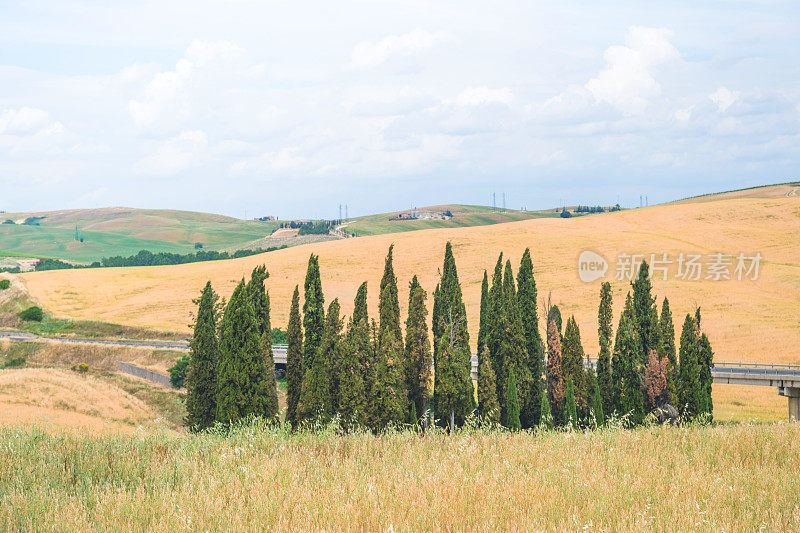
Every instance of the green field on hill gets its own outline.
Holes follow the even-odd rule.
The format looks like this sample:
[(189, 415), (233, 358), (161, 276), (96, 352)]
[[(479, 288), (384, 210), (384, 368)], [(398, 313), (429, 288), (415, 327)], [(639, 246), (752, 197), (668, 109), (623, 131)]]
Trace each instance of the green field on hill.
[[(246, 221), (220, 215), (168, 210), (145, 210), (122, 208), (59, 211), (38, 213), (3, 213), (0, 218), (12, 221), (16, 224), (0, 224), (0, 256), (48, 257), (83, 263), (97, 261), (104, 257), (133, 255), (142, 250), (157, 252), (189, 253), (195, 250), (194, 244), (200, 242), (206, 250), (237, 248), (272, 233), (277, 226), (277, 222)], [(22, 223), (30, 217), (45, 217), (38, 220), (38, 225), (29, 225)]]
[(352, 219), (346, 225), (346, 231), (356, 236), (366, 236), (429, 229), (464, 227), (489, 225), (507, 222), (512, 222), (534, 218), (555, 217), (559, 216), (557, 210), (526, 211), (496, 208), (489, 206), (482, 206), (453, 204), (419, 208), (418, 211), (439, 212), (451, 211), (453, 217), (447, 220), (389, 220), (397, 215), (409, 210), (365, 216)]

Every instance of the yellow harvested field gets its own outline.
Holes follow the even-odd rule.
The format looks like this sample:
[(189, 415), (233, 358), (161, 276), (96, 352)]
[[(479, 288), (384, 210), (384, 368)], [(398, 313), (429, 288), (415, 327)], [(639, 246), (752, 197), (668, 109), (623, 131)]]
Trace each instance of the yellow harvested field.
[(788, 183), (761, 187), (757, 187), (712, 194), (703, 195), (685, 199), (673, 203), (693, 203), (714, 201), (732, 199), (755, 198), (770, 198), (793, 197), (800, 196), (800, 182), (795, 183)]
[(0, 425), (33, 424), (93, 433), (128, 432), (157, 418), (144, 403), (116, 386), (102, 381), (93, 376), (80, 374), (66, 370), (34, 368), (0, 370)]
[(171, 266), (49, 271), (21, 275), (31, 294), (53, 315), (167, 329), (187, 330), (194, 310), (193, 302), (208, 279), (223, 296), (229, 296), (237, 282), (257, 264), (265, 263), (272, 276), (266, 281), (271, 295), (274, 326), (286, 326), (292, 288), (303, 283), (308, 254), (319, 253), (326, 301), (338, 298), (348, 314), (359, 283), (369, 280), (371, 312), (377, 309), (377, 290), (388, 245), (395, 243), (395, 271), (399, 278), (401, 310), (405, 314), (408, 281), (416, 273), (429, 294), (435, 287), (446, 241), (452, 241), (468, 310), (470, 331), (474, 342), (478, 324), (480, 283), (484, 269), (492, 271), (498, 253), (503, 250), (516, 269), (525, 246), (531, 248), (540, 299), (550, 294), (565, 316), (576, 315), (587, 352), (597, 352), (596, 317), (600, 282), (584, 283), (578, 278), (577, 259), (582, 250), (592, 250), (604, 256), (610, 264), (606, 279), (612, 279), (617, 317), (629, 287), (627, 281), (614, 281), (618, 254), (669, 254), (674, 261), (680, 253), (708, 255), (717, 252), (736, 255), (762, 253), (758, 280), (692, 281), (675, 278), (677, 264), (671, 264), (668, 280), (654, 279), (655, 294), (669, 297), (678, 335), (685, 314), (702, 305), (704, 328), (711, 338), (718, 361), (780, 361), (800, 364), (800, 196), (771, 199), (736, 199), (705, 203), (673, 204), (570, 219), (538, 219), (491, 226), (421, 231), (317, 243), (234, 260)]

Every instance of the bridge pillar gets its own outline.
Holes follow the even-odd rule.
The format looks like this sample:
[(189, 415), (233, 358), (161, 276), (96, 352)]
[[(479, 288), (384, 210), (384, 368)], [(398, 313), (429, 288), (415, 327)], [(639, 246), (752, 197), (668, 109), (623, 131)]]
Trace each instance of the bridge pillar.
[(792, 387), (781, 387), (779, 390), (779, 394), (787, 396), (789, 411), (789, 419), (791, 420), (800, 421), (800, 388)]

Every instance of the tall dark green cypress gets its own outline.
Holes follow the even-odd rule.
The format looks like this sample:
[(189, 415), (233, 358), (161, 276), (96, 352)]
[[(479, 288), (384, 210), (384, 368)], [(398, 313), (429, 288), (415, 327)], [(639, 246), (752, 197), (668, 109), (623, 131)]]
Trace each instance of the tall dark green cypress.
[(304, 287), (305, 300), (303, 306), (303, 327), (305, 335), (303, 346), (303, 364), (304, 372), (308, 371), (313, 367), (313, 363), (321, 345), (324, 332), (324, 295), (322, 289), (318, 256), (311, 254), (309, 258)]
[(272, 349), (272, 332), (270, 316), (270, 299), (264, 284), (269, 275), (264, 264), (254, 268), (246, 287), (248, 297), (252, 305), (258, 326), (258, 332), (266, 373), (266, 377), (264, 385), (266, 397), (265, 412), (264, 416), (269, 420), (277, 420), (279, 407), (275, 377), (275, 370), (274, 357)]
[(217, 334), (217, 315), (216, 306), (218, 298), (209, 281), (205, 286), (197, 303), (199, 308), (194, 326), (194, 333), (190, 345), (190, 360), (186, 383), (187, 392), (186, 397), (187, 423), (191, 431), (200, 431), (213, 425), (216, 417), (216, 378), (219, 349)]
[(504, 372), (504, 362), (500, 347), (504, 336), (504, 303), (503, 280), (503, 254), (500, 253), (493, 273), (491, 287), (488, 292), (487, 318), (486, 322), (487, 326), (485, 340), (493, 370), (496, 377), (497, 392), (496, 396), (501, 407), (501, 420), (505, 419), (504, 415), (505, 411), (506, 384), (503, 380)]
[(384, 272), (380, 283), (379, 314), (379, 322), (381, 337), (385, 331), (389, 331), (402, 343), (402, 333), (400, 325), (400, 316), (397, 281), (393, 268), (393, 245), (391, 245), (386, 256)]
[(523, 408), (521, 415), (523, 427), (533, 427), (539, 424), (541, 409), (541, 391), (543, 387), (544, 359), (544, 344), (539, 330), (537, 305), (538, 299), (536, 285), (533, 273), (533, 267), (529, 247), (523, 254), (517, 276), (517, 295), (519, 311), (525, 333), (528, 369), (531, 377), (531, 384), (528, 402)]
[(365, 391), (369, 391), (371, 386), (372, 374), (374, 371), (374, 352), (371, 337), (370, 327), (367, 304), (367, 282), (363, 282), (359, 287), (354, 302), (354, 310), (349, 323), (347, 334), (347, 342), (357, 355), (358, 366), (357, 370), (361, 375), (362, 380), (364, 384)]
[(565, 378), (572, 380), (574, 399), (577, 406), (577, 414), (581, 419), (588, 415), (590, 406), (587, 391), (587, 379), (584, 361), (585, 356), (581, 341), (579, 328), (573, 315), (567, 321), (564, 332), (562, 348), (562, 367)]
[(406, 324), (405, 360), (407, 365), (406, 376), (409, 399), (414, 406), (414, 410), (417, 415), (424, 413), (430, 397), (430, 385), (432, 361), (431, 349), (427, 323), (427, 309), (425, 305), (427, 295), (420, 285), (413, 288), (408, 317)]
[(601, 286), (600, 301), (598, 312), (598, 336), (600, 349), (597, 362), (597, 381), (604, 413), (611, 413), (613, 409), (613, 400), (614, 396), (612, 380), (611, 359), (613, 309), (612, 304), (612, 291), (610, 282), (603, 282)]
[(493, 370), (488, 354), (488, 348), (484, 348), (484, 355), (480, 361), (478, 371), (478, 413), (482, 421), (489, 424), (498, 424), (500, 421), (500, 406), (497, 397), (496, 377)]
[(566, 405), (565, 414), (565, 424), (570, 427), (575, 428), (578, 426), (578, 421), (577, 408), (574, 387), (572, 377), (567, 377), (567, 388), (565, 400)]
[(402, 345), (397, 337), (388, 329), (383, 332), (376, 354), (376, 362), (375, 377), (367, 403), (367, 415), (368, 425), (375, 431), (379, 432), (394, 427), (400, 427), (408, 420), (408, 399), (405, 384), (405, 370), (402, 364)]
[(416, 275), (414, 275), (409, 283), (409, 308), (411, 305), (411, 301), (413, 297), (414, 290), (419, 287), (421, 287), (421, 286)]
[(657, 310), (655, 300), (652, 294), (652, 286), (649, 273), (649, 267), (646, 261), (642, 261), (637, 278), (631, 285), (633, 289), (633, 324), (639, 338), (642, 359), (638, 363), (644, 365), (649, 349), (659, 349), (659, 336)]
[(296, 286), (293, 293), (287, 330), (286, 374), (287, 388), (287, 409), (286, 420), (295, 428), (299, 420), (297, 414), (297, 408), (300, 398), (303, 379), (303, 335), (299, 307), (299, 287)]
[(297, 409), (299, 420), (314, 423), (327, 423), (335, 413), (335, 402), (338, 391), (332, 375), (335, 371), (333, 365), (337, 363), (335, 353), (337, 342), (336, 336), (340, 329), (338, 302), (335, 298), (329, 308), (329, 312), (323, 330), (323, 338), (319, 349), (314, 357), (310, 368), (305, 370), (300, 399)]
[(509, 369), (506, 389), (507, 393), (506, 405), (507, 417), (506, 426), (512, 431), (517, 431), (521, 429), (520, 414), (520, 406), (518, 396), (518, 388), (514, 370), (513, 367)]
[(221, 325), (220, 342), (221, 357), (218, 371), (217, 420), (224, 423), (229, 423), (253, 416), (272, 418), (274, 414), (270, 410), (265, 363), (258, 331), (258, 324), (243, 279), (235, 290), (226, 308)]
[(338, 410), (343, 427), (348, 430), (364, 425), (366, 421), (366, 401), (368, 390), (366, 389), (357, 347), (351, 342), (352, 338), (348, 336), (342, 344), (342, 354), (341, 363), (338, 367), (338, 385), (339, 389), (338, 404)]
[(704, 389), (702, 384), (698, 358), (699, 328), (692, 316), (687, 314), (685, 318), (680, 339), (680, 346), (679, 353), (680, 357), (679, 384), (678, 388), (679, 398), (679, 411), (688, 419), (694, 419), (704, 411), (705, 403), (702, 393)]
[[(503, 283), (503, 304), (501, 313), (499, 317), (499, 332), (501, 339), (499, 346), (499, 353), (503, 363), (501, 378), (507, 385), (509, 374), (513, 369), (517, 391), (518, 404), (521, 412), (529, 413), (531, 400), (530, 396), (532, 378), (528, 364), (525, 333), (518, 308), (517, 297), (512, 267), (510, 261), (506, 261)], [(509, 396), (507, 389), (501, 403), (501, 422), (506, 425), (513, 422), (508, 417), (508, 411), (509, 407), (506, 402)]]
[(617, 332), (612, 369), (612, 379), (616, 387), (615, 393), (617, 400), (616, 410), (621, 415), (628, 415), (631, 423), (637, 425), (643, 421), (645, 413), (645, 400), (641, 380), (641, 372), (642, 360), (640, 338), (636, 331), (631, 299), (628, 298), (625, 309), (621, 317)]
[(678, 403), (677, 385), (677, 379), (678, 367), (675, 340), (675, 334), (673, 321), (668, 299), (664, 297), (659, 324), (660, 355), (667, 358), (668, 362), (667, 375), (667, 382), (668, 400), (670, 404), (675, 405)]
[(328, 389), (330, 410), (333, 415), (339, 412), (339, 401), (341, 393), (339, 381), (339, 377), (344, 363), (344, 340), (342, 332), (343, 323), (340, 317), (340, 305), (337, 298), (330, 303), (325, 319), (325, 327), (323, 339), (319, 355), (326, 360), (329, 371), (328, 382)]
[(435, 391), (435, 403), (438, 421), (452, 430), (457, 425), (461, 425), (474, 409), (474, 391), (471, 378), (471, 369), (463, 363), (469, 356), (469, 350), (465, 348), (459, 338), (459, 328), (449, 311), (444, 324), (444, 331), (439, 342), (440, 353), (435, 371), (439, 378), (436, 383), (438, 387)]
[(484, 353), (484, 349), (486, 345), (486, 340), (488, 325), (489, 303), (488, 280), (487, 273), (485, 270), (484, 272), (481, 289), (479, 324), (479, 329), (477, 341), (477, 354), (479, 361), (479, 367), (480, 367)]
[[(440, 379), (435, 380), (434, 402), (438, 419), (442, 420), (451, 413), (455, 413), (455, 421), (459, 426), (475, 408), (474, 387), (471, 378), (471, 358), (467, 325), (467, 317), (451, 243), (447, 242), (445, 250), (445, 256), (439, 288), (439, 330), (443, 333), (434, 346), (437, 363), (436, 372), (441, 367), (446, 370), (447, 375), (454, 378), (445, 388)], [(448, 356), (446, 364), (442, 365), (438, 358), (443, 348), (441, 341), (445, 336), (445, 323), (450, 330), (447, 336)], [(444, 412), (440, 408), (440, 399), (444, 400), (446, 405)], [(464, 405), (456, 405), (452, 403), (457, 398)], [(448, 391), (450, 386), (457, 387), (456, 391)], [(441, 387), (437, 393), (436, 385)], [(448, 390), (446, 395), (441, 394)]]

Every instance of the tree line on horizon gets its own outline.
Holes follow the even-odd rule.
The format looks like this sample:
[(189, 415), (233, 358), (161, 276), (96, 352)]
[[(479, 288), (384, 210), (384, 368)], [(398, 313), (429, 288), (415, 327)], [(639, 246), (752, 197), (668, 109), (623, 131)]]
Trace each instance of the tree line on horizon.
[[(393, 245), (389, 248), (380, 285), (377, 320), (368, 316), (366, 280), (356, 292), (352, 317), (344, 318), (337, 298), (325, 306), (318, 255), (309, 256), (301, 306), (299, 285), (294, 288), (286, 334), (287, 421), (293, 429), (336, 421), (345, 431), (362, 426), (377, 432), (391, 428), (439, 425), (455, 430), (473, 417), (483, 424), (517, 430), (540, 427), (601, 427), (613, 416), (629, 426), (643, 424), (652, 411), (677, 405), (683, 419), (710, 420), (713, 410), (711, 395), (713, 352), (707, 336), (701, 330), (700, 310), (686, 316), (677, 349), (669, 301), (664, 297), (660, 314), (652, 290), (647, 262), (643, 262), (627, 296), (614, 339), (611, 284), (601, 285), (598, 319), (599, 353), (595, 363), (584, 352), (577, 322), (572, 315), (563, 326), (560, 310), (548, 300), (543, 303), (545, 336), (539, 330), (539, 302), (530, 251), (525, 249), (516, 277), (511, 263), (500, 254), (491, 277), (484, 271), (479, 314), (477, 392), (471, 375), (472, 363), (466, 311), (451, 244), (447, 242), (439, 282), (435, 287), (429, 329), (427, 295), (415, 275), (409, 282), (409, 298), (405, 329), (401, 325), (397, 278), (393, 266)], [(187, 375), (187, 423), (193, 431), (255, 417), (280, 422), (272, 349), (269, 295), (263, 284), (269, 275), (264, 265), (255, 268), (249, 281), (241, 280), (227, 303), (219, 299), (208, 281), (199, 299)]]

